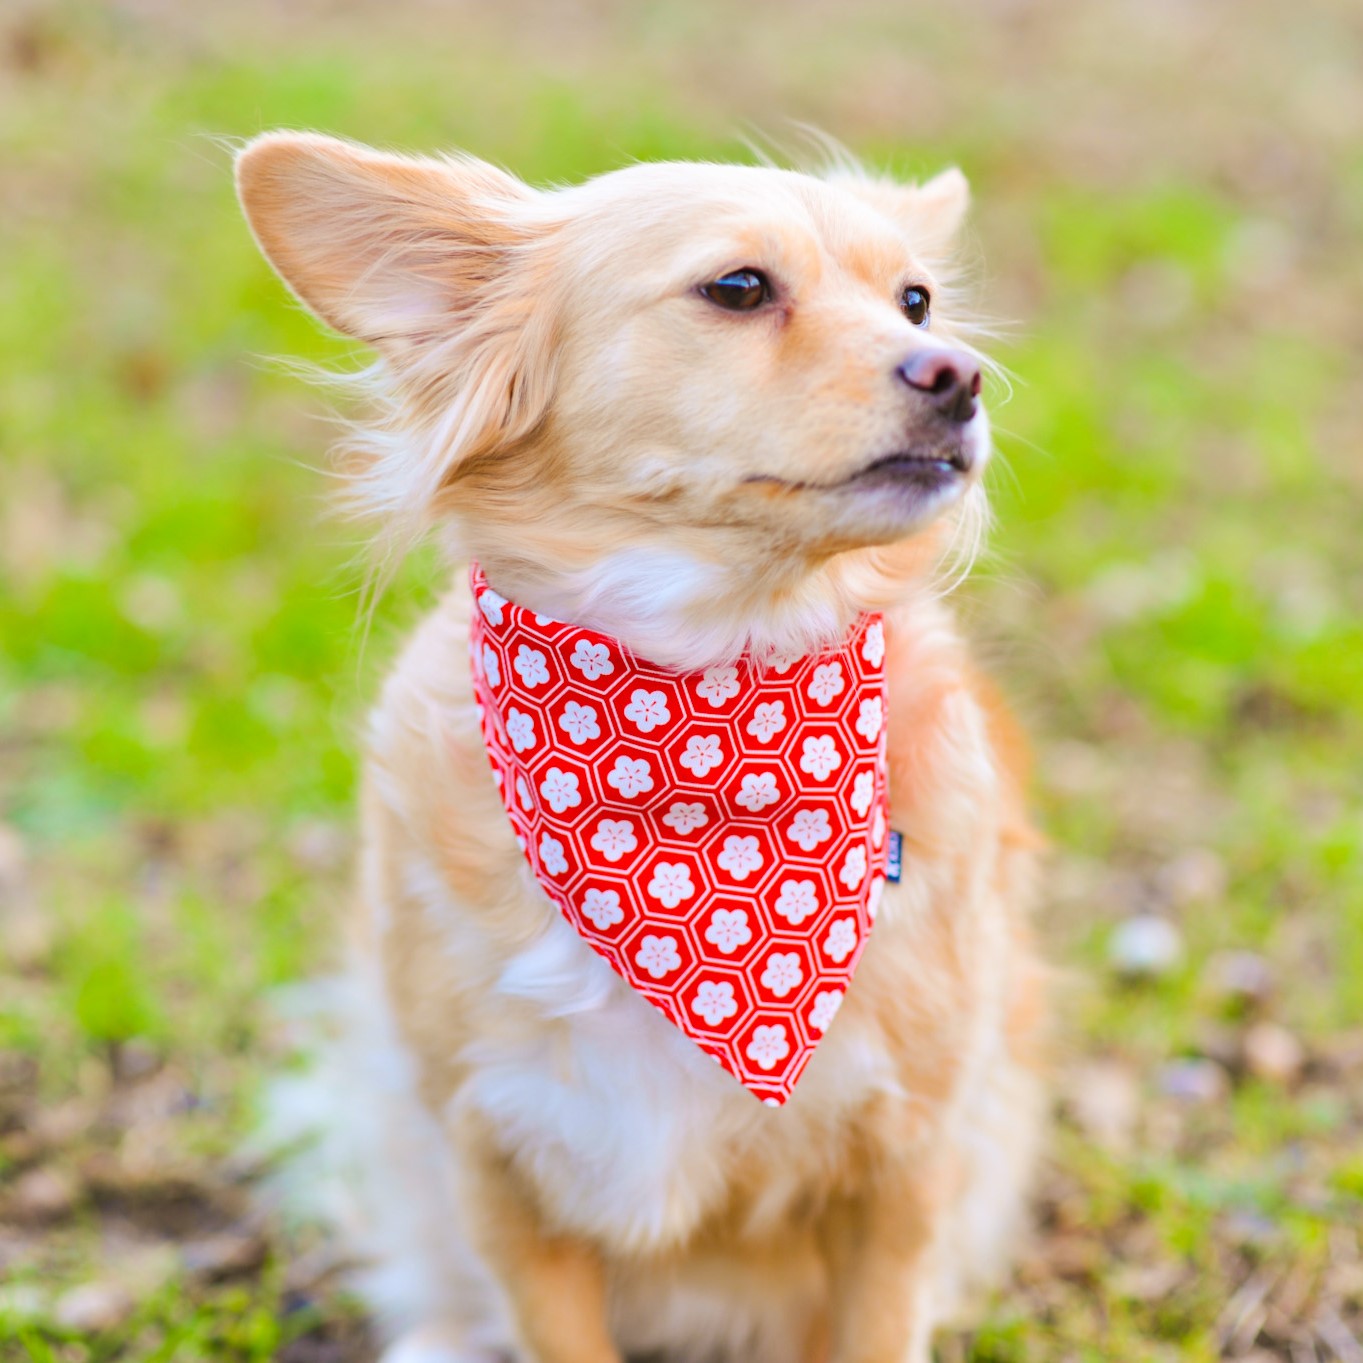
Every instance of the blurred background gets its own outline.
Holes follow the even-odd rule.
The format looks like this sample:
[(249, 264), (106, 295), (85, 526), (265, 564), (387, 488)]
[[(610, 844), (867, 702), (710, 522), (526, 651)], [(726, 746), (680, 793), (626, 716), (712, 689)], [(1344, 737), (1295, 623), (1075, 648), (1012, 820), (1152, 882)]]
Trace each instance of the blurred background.
[(876, 165), (911, 176), (959, 162), (975, 184), (976, 289), (983, 310), (1010, 323), (996, 351), (1018, 383), (992, 395), (1002, 457), (992, 476), (999, 530), (959, 609), (1037, 738), (1037, 808), (1053, 846), (1040, 925), (1058, 970), (1057, 1123), (1032, 1245), (977, 1332), (941, 1341), (941, 1360), (1363, 1360), (1363, 7), (1355, 0), (1031, 0), (598, 3), (268, 0), (4, 0), (0, 5), (0, 948), (0, 1360), (206, 1359), (360, 1363), (372, 1347), (324, 1244), (282, 1234), (251, 1212), (244, 1135), (262, 1075), (286, 1061), (276, 987), (325, 968), (351, 856), (358, 726), (379, 674), (440, 577), (420, 553), (385, 596), (367, 642), (360, 637), (361, 545), (326, 513), (324, 405), (268, 357), (345, 361), (266, 271), (235, 208), (224, 141), (278, 125), (316, 128), (403, 149), (468, 148), (538, 182), (575, 179), (641, 157), (751, 157), (743, 138), (815, 123)]

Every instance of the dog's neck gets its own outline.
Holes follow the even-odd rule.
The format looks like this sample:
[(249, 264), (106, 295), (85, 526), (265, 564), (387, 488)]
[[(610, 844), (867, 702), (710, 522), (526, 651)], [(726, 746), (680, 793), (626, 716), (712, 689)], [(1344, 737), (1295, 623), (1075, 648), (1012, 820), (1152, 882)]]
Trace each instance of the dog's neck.
[(511, 555), (491, 548), (477, 553), (489, 581), (501, 594), (535, 611), (608, 634), (640, 656), (667, 667), (690, 670), (732, 661), (746, 652), (757, 659), (799, 657), (835, 645), (863, 611), (883, 609), (913, 595), (926, 554), (921, 547), (896, 546), (892, 549), (841, 554), (812, 565), (808, 561), (767, 564), (761, 572), (703, 560), (671, 547), (620, 549), (580, 569), (531, 562), (521, 551)]

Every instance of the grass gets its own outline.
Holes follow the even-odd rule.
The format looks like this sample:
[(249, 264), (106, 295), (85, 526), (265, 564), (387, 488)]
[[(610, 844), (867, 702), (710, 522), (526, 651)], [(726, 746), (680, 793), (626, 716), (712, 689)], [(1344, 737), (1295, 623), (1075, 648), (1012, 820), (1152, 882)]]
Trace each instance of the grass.
[[(634, 157), (746, 155), (733, 131), (789, 111), (828, 126), (874, 160), (914, 172), (959, 158), (976, 180), (985, 305), (1024, 320), (1000, 354), (1021, 382), (1002, 408), (995, 547), (960, 607), (1038, 736), (1038, 811), (1055, 848), (1041, 927), (1062, 969), (1058, 1127), (1034, 1245), (978, 1330), (942, 1342), (944, 1360), (1353, 1358), (1363, 1313), (1363, 805), (1363, 551), (1358, 520), (1363, 113), (1342, 61), (1363, 39), (1352, 7), (1316, 0), (1283, 17), (1261, 0), (1234, 30), (1170, 12), (1180, 51), (1135, 8), (1038, 4), (1025, 14), (983, 6), (970, 29), (864, 1), (830, 18), (814, 7), (730, 31), (708, 7), (587, 8), (571, 23), (527, 3), (431, 36), (404, 4), (306, 27), (252, 3), (224, 15), (182, 7), (55, 3), (1, 19), (0, 145), (9, 183), (0, 234), (0, 922), (0, 1360), (352, 1359), (368, 1346), (322, 1247), (280, 1237), (250, 1212), (239, 1149), (256, 1084), (284, 1047), (262, 998), (316, 968), (347, 870), (358, 722), (385, 661), (439, 579), (428, 554), (407, 565), (360, 645), (358, 544), (326, 516), (317, 399), (261, 357), (343, 358), (268, 276), (234, 210), (222, 138), (292, 123), (404, 146), (466, 145), (536, 180), (574, 179)], [(1176, 924), (1184, 953), (1160, 979), (1123, 985), (1108, 963), (1114, 926), (1144, 912)], [(1218, 983), (1228, 949), (1254, 953), (1273, 986), (1249, 1001)], [(1265, 1033), (1301, 1047), (1286, 1071), (1255, 1059)], [(99, 1316), (70, 1291), (91, 1283), (106, 1294)]]

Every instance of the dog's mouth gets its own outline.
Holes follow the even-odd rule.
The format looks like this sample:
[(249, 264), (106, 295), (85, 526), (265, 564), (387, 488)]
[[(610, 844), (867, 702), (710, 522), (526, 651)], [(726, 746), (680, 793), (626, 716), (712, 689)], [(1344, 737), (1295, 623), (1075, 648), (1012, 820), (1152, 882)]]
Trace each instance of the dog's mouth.
[(965, 442), (954, 442), (948, 447), (935, 447), (925, 450), (901, 450), (877, 458), (849, 475), (834, 481), (795, 480), (772, 475), (751, 475), (745, 482), (775, 484), (795, 490), (838, 492), (899, 487), (925, 494), (948, 489), (963, 480), (970, 472), (975, 462), (971, 451)]
[(862, 483), (895, 483), (902, 482), (928, 487), (951, 483), (969, 473), (973, 463), (970, 453), (962, 443), (948, 450), (935, 450), (927, 452), (909, 451), (896, 452), (873, 461), (846, 480), (847, 486)]

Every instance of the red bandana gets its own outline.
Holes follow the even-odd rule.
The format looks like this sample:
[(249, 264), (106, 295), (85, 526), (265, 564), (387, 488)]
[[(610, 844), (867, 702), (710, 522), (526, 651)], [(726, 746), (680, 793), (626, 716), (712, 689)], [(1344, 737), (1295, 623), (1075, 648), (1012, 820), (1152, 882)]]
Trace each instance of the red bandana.
[(639, 658), (611, 637), (542, 616), (505, 601), (474, 564), (471, 653), (484, 742), (513, 829), (542, 887), (582, 937), (634, 988), (754, 1093), (770, 1103), (784, 1103), (836, 1012), (872, 926), (886, 871), (885, 644), (881, 617), (864, 615), (838, 650), (758, 667), (747, 661), (688, 673), (664, 669)]

